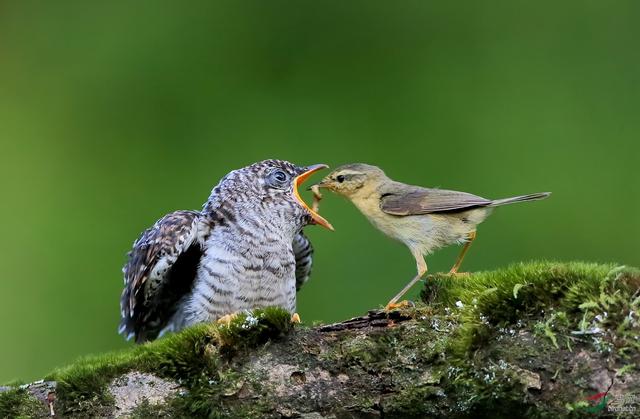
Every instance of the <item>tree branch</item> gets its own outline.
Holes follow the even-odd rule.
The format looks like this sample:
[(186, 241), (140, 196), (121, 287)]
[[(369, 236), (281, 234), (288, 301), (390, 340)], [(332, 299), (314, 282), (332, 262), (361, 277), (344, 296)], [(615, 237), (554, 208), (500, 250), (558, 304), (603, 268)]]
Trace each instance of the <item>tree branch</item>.
[[(568, 416), (593, 412), (632, 417), (640, 412), (639, 331), (638, 315), (640, 274), (636, 269), (606, 265), (585, 264), (533, 263), (515, 265), (499, 271), (475, 274), (463, 279), (443, 275), (429, 277), (418, 306), (388, 313), (374, 309), (366, 315), (330, 325), (291, 328), (288, 313), (278, 309), (257, 310), (250, 316), (240, 316), (228, 327), (201, 325), (116, 355), (83, 360), (46, 378), (56, 382), (56, 410), (61, 416), (214, 417), (467, 417)], [(49, 415), (38, 385), (29, 388), (0, 388), (0, 417)], [(51, 389), (54, 383), (41, 383)]]

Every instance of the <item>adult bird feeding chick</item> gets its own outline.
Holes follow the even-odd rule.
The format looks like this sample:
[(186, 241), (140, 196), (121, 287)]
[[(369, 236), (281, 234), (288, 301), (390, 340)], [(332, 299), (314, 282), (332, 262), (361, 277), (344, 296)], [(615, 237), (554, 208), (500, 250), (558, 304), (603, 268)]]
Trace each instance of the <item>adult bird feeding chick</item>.
[(428, 271), (424, 257), (435, 250), (453, 244), (465, 243), (457, 260), (451, 269), (449, 274), (457, 274), (464, 257), (470, 245), (476, 237), (476, 227), (488, 217), (494, 207), (513, 203), (543, 199), (551, 193), (538, 193), (495, 200), (486, 199), (468, 193), (409, 185), (394, 181), (386, 176), (380, 168), (368, 164), (356, 163), (342, 166), (336, 169), (311, 189), (318, 195), (317, 188), (326, 188), (351, 200), (373, 225), (387, 235), (405, 244), (410, 250), (416, 261), (418, 274), (387, 304), (387, 310), (398, 306), (397, 301)]
[(331, 224), (305, 203), (298, 194), (298, 186), (313, 173), (328, 166), (320, 164), (303, 168), (282, 160), (266, 160), (228, 173), (214, 188), (202, 211), (177, 211), (164, 216), (136, 240), (123, 271), (125, 286), (121, 299), (121, 320), (119, 332), (139, 343), (154, 339), (166, 331), (176, 331), (195, 323), (213, 321), (239, 311), (268, 306), (279, 306), (292, 313), (292, 321), (299, 320), (296, 311), (296, 292), (310, 276), (313, 248), (301, 229), (308, 224), (318, 224), (332, 230)]

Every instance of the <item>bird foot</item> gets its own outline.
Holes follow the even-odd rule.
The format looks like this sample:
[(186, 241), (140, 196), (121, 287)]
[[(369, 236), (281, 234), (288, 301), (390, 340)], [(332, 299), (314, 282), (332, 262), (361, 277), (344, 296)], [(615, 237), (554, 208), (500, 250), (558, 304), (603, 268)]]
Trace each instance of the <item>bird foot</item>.
[(301, 323), (301, 319), (298, 313), (293, 313), (291, 317), (291, 323), (293, 323), (297, 324)]
[(217, 324), (221, 325), (225, 325), (228, 327), (233, 320), (237, 317), (239, 313), (231, 313), (233, 314), (228, 314), (223, 316), (217, 320)]
[(453, 271), (453, 270), (448, 272), (448, 275), (454, 277), (454, 278), (459, 277), (457, 278), (464, 277), (468, 277), (472, 274), (469, 272), (461, 272)]
[(405, 308), (410, 307), (415, 307), (414, 303), (408, 300), (404, 300), (397, 303), (393, 303), (391, 302), (386, 305), (384, 310), (387, 311), (391, 311), (397, 309)]

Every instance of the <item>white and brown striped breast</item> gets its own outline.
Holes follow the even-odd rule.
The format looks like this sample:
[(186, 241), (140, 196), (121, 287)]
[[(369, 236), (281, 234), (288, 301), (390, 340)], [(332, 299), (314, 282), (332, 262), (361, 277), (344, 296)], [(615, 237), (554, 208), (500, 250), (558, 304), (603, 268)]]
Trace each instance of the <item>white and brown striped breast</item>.
[(274, 190), (264, 180), (273, 168), (290, 171), (294, 176), (298, 168), (287, 162), (273, 160), (258, 163), (230, 173), (214, 188), (202, 211), (178, 211), (162, 218), (136, 241), (125, 268), (125, 286), (121, 301), (122, 318), (120, 332), (141, 342), (154, 339), (166, 331), (176, 331), (195, 323), (213, 321), (224, 315), (247, 309), (269, 306), (280, 306), (293, 313), (296, 308), (296, 290), (308, 279), (311, 267), (312, 249), (308, 240), (302, 233), (302, 228), (310, 222), (310, 215), (293, 198), (289, 190)]
[(232, 226), (216, 229), (207, 241), (205, 253), (202, 258), (193, 292), (185, 308), (185, 325), (214, 320), (226, 314), (248, 309), (269, 306), (280, 306), (293, 313), (296, 307), (296, 280), (295, 273), (296, 267), (291, 238), (281, 236), (275, 231), (269, 231), (266, 235), (263, 229), (260, 235), (248, 232), (240, 233)]

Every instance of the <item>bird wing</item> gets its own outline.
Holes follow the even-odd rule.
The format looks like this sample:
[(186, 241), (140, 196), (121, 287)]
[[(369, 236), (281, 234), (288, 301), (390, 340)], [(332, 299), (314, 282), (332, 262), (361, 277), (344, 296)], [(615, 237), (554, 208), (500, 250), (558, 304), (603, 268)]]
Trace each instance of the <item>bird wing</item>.
[(386, 213), (401, 216), (427, 214), (432, 213), (463, 210), (490, 205), (492, 201), (469, 193), (447, 190), (423, 188), (417, 187), (409, 187), (402, 191), (383, 194), (380, 201), (380, 208)]
[(313, 259), (313, 248), (310, 241), (301, 231), (294, 237), (293, 244), (293, 248), (296, 264), (296, 269), (295, 273), (296, 279), (296, 291), (298, 291), (301, 287), (309, 278), (311, 271)]
[(125, 286), (121, 298), (121, 321), (119, 331), (128, 338), (135, 337), (136, 343), (156, 338), (174, 313), (180, 300), (190, 291), (194, 282), (199, 262), (203, 252), (203, 238), (207, 224), (203, 222), (201, 213), (194, 211), (176, 211), (165, 216), (159, 220), (150, 228), (144, 231), (134, 243), (132, 251), (128, 255), (128, 261), (123, 269)]

